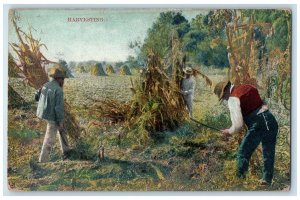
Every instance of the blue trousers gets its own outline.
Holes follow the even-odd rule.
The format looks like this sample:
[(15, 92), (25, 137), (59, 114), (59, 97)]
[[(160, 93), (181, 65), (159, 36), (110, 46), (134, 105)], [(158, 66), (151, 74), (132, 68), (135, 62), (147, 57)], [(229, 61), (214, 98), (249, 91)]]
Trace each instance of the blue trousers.
[(262, 143), (263, 157), (263, 180), (264, 180), (270, 183), (272, 182), (274, 167), (275, 148), (276, 144), (276, 138), (278, 131), (278, 124), (271, 112), (267, 111), (258, 115), (256, 114), (258, 110), (257, 110), (244, 117), (244, 121), (247, 125), (248, 129), (240, 145), (237, 156), (237, 177), (244, 177), (248, 169), (251, 156), (260, 143)]

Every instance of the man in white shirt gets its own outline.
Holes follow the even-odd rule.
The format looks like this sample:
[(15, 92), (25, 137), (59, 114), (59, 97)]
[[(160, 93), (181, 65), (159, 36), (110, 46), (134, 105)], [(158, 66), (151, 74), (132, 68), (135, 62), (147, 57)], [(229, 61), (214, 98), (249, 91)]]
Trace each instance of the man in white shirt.
[(244, 123), (246, 124), (248, 129), (240, 145), (237, 155), (237, 176), (243, 178), (248, 169), (250, 159), (252, 154), (261, 142), (263, 150), (263, 178), (261, 181), (261, 185), (270, 185), (272, 182), (274, 167), (275, 148), (276, 144), (276, 138), (278, 131), (278, 125), (276, 119), (264, 104), (255, 86), (248, 84), (242, 84), (235, 86), (229, 82), (219, 82), (215, 87), (214, 92), (219, 98), (219, 100), (227, 100), (231, 118), (232, 126), (229, 128), (221, 130), (225, 136), (229, 136), (240, 131)]
[(182, 93), (186, 104), (188, 109), (190, 119), (191, 118), (193, 117), (193, 106), (194, 92), (196, 83), (195, 78), (193, 75), (193, 70), (191, 67), (187, 67), (183, 69), (184, 73), (185, 73), (185, 77), (182, 81), (181, 89), (182, 89), (181, 93)]

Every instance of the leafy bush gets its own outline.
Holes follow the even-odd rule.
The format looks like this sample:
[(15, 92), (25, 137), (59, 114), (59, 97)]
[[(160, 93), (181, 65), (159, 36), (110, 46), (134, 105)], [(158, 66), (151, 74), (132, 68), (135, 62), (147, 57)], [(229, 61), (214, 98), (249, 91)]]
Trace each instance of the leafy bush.
[(35, 130), (28, 129), (24, 128), (26, 129), (16, 130), (18, 129), (13, 129), (8, 133), (9, 135), (10, 136), (17, 139), (28, 140), (30, 139), (39, 137), (41, 134), (41, 133)]

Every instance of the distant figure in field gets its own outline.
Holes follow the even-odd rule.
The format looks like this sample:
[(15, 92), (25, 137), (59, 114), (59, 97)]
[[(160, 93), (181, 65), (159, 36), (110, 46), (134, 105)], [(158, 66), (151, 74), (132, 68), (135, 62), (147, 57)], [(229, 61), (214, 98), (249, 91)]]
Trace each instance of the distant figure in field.
[(64, 121), (64, 105), (63, 90), (64, 80), (66, 76), (65, 73), (59, 65), (55, 65), (54, 67), (50, 69), (49, 76), (51, 77), (49, 82), (43, 85), (40, 95), (37, 110), (37, 116), (42, 119), (46, 120), (47, 124), (47, 127), (45, 136), (39, 159), (39, 162), (49, 162), (50, 152), (52, 147), (55, 141), (56, 134), (58, 134), (61, 148), (63, 154), (66, 157), (68, 150), (68, 143), (67, 139), (64, 134), (59, 134), (59, 131), (62, 132), (64, 128), (63, 119)]
[(191, 118), (193, 117), (193, 103), (194, 93), (196, 82), (195, 78), (193, 75), (193, 70), (191, 67), (187, 67), (183, 69), (185, 76), (183, 80), (182, 79), (181, 93), (182, 93), (186, 104), (188, 109), (190, 119)]
[(241, 178), (245, 178), (245, 174), (248, 170), (250, 157), (260, 143), (262, 143), (263, 153), (263, 160), (264, 164), (263, 169), (263, 179), (259, 180), (262, 185), (270, 185), (272, 182), (274, 167), (274, 163), (276, 139), (278, 131), (278, 125), (276, 119), (268, 109), (267, 105), (264, 104), (255, 86), (248, 84), (243, 84), (236, 86), (228, 82), (219, 82), (215, 87), (214, 92), (219, 98), (219, 100), (224, 100), (228, 101), (228, 107), (229, 107), (232, 125), (230, 128), (222, 130), (222, 133), (227, 137), (234, 133), (236, 133), (240, 131), (244, 123), (246, 124), (248, 129), (240, 145), (237, 155), (237, 176)]

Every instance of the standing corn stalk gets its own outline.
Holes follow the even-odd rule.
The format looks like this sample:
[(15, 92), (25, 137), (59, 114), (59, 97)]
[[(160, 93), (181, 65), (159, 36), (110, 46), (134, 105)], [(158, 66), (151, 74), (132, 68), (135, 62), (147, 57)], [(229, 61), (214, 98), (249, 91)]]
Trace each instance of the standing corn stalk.
[(258, 57), (257, 44), (254, 37), (254, 28), (258, 27), (266, 31), (270, 28), (270, 24), (264, 23), (254, 24), (254, 19), (252, 15), (247, 19), (243, 19), (241, 15), (240, 16), (236, 16), (234, 22), (227, 24), (226, 29), (227, 36), (228, 42), (228, 49), (232, 57), (231, 68), (231, 74), (230, 79), (232, 79), (235, 84), (244, 83), (248, 83), (252, 84), (257, 85), (257, 79), (256, 81), (257, 72), (258, 66), (259, 68), (257, 57)]
[[(13, 18), (12, 21), (14, 27), (20, 44), (12, 43), (10, 45), (17, 57), (17, 63), (15, 63), (16, 67), (20, 70), (24, 77), (26, 82), (31, 86), (37, 89), (41, 88), (49, 79), (46, 71), (45, 66), (50, 63), (56, 63), (46, 59), (44, 55), (41, 53), (40, 49), (43, 45), (47, 49), (45, 44), (40, 43), (40, 41), (33, 38), (31, 31), (27, 34), (18, 27), (15, 18)], [(73, 139), (77, 139), (80, 134), (80, 128), (75, 118), (71, 112), (71, 108), (67, 102), (65, 102), (65, 127), (69, 136)]]
[[(211, 26), (217, 26), (217, 28), (221, 29), (225, 28), (226, 32), (227, 39), (228, 45), (227, 49), (228, 53), (228, 59), (230, 64), (228, 80), (229, 80), (236, 85), (245, 83), (249, 84), (258, 85), (256, 78), (259, 65), (257, 58), (258, 57), (257, 44), (254, 37), (254, 28), (257, 27), (261, 29), (265, 32), (268, 32), (270, 28), (270, 24), (264, 23), (254, 23), (254, 18), (252, 14), (249, 18), (244, 18), (241, 13), (241, 11), (224, 9), (225, 10), (216, 10), (210, 18), (210, 22)], [(260, 166), (259, 158), (261, 154), (261, 149), (257, 149), (251, 161), (254, 166)], [(240, 143), (244, 133), (245, 129), (244, 126), (244, 130), (241, 130), (238, 135), (238, 143)]]

